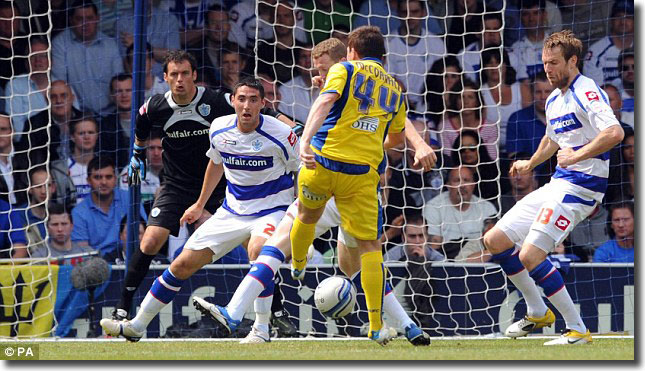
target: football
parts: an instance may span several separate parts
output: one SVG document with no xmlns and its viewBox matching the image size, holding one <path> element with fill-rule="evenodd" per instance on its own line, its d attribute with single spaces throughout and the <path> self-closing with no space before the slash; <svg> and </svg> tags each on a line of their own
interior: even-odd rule
<svg viewBox="0 0 645 371">
<path fill-rule="evenodd" d="M 317 287 L 314 296 L 314 301 L 317 308 L 324 316 L 332 318 L 341 318 L 352 312 L 356 303 L 356 290 L 354 286 L 348 279 L 336 276 L 324 279 Z"/>
</svg>

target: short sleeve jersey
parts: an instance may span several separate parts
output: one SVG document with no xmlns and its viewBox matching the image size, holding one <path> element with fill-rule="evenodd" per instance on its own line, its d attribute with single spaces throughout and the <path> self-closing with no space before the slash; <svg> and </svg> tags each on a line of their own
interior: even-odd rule
<svg viewBox="0 0 645 371">
<path fill-rule="evenodd" d="M 367 165 L 376 170 L 383 159 L 383 141 L 388 132 L 397 133 L 404 131 L 406 107 L 401 90 L 394 78 L 386 72 L 380 60 L 373 58 L 364 58 L 359 61 L 351 61 L 338 63 L 331 67 L 321 94 L 337 93 L 341 96 L 333 105 L 328 116 L 312 140 L 312 146 L 317 154 L 329 159 L 352 164 Z"/>
</svg>

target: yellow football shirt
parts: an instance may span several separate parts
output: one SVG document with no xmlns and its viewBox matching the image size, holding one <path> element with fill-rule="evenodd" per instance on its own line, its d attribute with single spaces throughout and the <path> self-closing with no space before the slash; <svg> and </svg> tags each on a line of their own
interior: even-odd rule
<svg viewBox="0 0 645 371">
<path fill-rule="evenodd" d="M 388 132 L 399 133 L 404 129 L 406 113 L 406 108 L 402 92 L 394 78 L 387 73 L 378 59 L 372 58 L 365 58 L 358 61 L 352 61 L 337 63 L 331 67 L 321 94 L 330 93 L 337 93 L 341 96 L 333 105 L 328 116 L 312 140 L 312 146 L 315 152 L 328 159 L 354 164 L 368 165 L 376 170 L 383 159 L 383 141 Z"/>
</svg>

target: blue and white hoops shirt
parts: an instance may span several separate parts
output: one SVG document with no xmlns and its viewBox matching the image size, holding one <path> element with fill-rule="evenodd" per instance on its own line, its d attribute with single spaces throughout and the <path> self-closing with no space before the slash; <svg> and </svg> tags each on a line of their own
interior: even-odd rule
<svg viewBox="0 0 645 371">
<path fill-rule="evenodd" d="M 560 148 L 572 148 L 576 150 L 588 144 L 603 130 L 613 125 L 620 125 L 609 105 L 608 96 L 593 80 L 579 73 L 563 95 L 560 89 L 555 89 L 547 100 L 546 107 L 547 126 L 546 135 L 558 144 Z M 566 180 L 565 187 L 570 187 L 571 191 L 583 196 L 583 198 L 593 198 L 589 202 L 597 201 L 601 202 L 607 187 L 609 171 L 609 152 L 607 152 L 569 166 L 565 169 L 558 166 L 552 178 Z"/>
<path fill-rule="evenodd" d="M 280 210 L 285 211 L 294 199 L 294 182 L 292 172 L 297 171 L 300 163 L 298 138 L 291 130 L 289 126 L 270 116 L 260 115 L 260 124 L 252 133 L 241 133 L 237 127 L 237 116 L 233 114 L 217 118 L 213 122 L 210 129 L 210 147 L 206 154 L 216 164 L 222 163 L 227 181 L 226 197 L 222 207 L 233 214 L 243 216 L 264 216 Z"/>
</svg>

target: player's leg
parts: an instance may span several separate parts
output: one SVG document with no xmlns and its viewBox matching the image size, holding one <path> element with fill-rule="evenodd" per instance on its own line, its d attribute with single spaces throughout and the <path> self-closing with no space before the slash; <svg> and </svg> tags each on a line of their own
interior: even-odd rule
<svg viewBox="0 0 645 371">
<path fill-rule="evenodd" d="M 406 337 L 413 345 L 417 346 L 430 344 L 430 337 L 418 327 L 408 315 L 394 294 L 390 283 L 386 278 L 383 302 L 383 312 L 391 319 L 395 320 L 400 328 L 404 329 Z M 339 266 L 342 272 L 349 277 L 356 286 L 362 290 L 360 268 L 360 255 L 354 238 L 344 233 L 340 227 L 337 247 Z M 348 247 L 347 242 L 354 247 Z"/>
<path fill-rule="evenodd" d="M 142 302 L 140 308 L 135 317 L 132 321 L 125 320 L 101 319 L 101 325 L 107 334 L 113 336 L 122 336 L 131 341 L 138 341 L 143 335 L 148 325 L 157 314 L 169 303 L 173 300 L 176 294 L 181 288 L 184 282 L 198 270 L 212 261 L 213 253 L 210 249 L 194 250 L 184 249 L 180 254 L 164 272 L 154 282 L 151 288 Z"/>
<path fill-rule="evenodd" d="M 298 214 L 295 218 L 290 233 L 290 238 L 292 254 L 292 277 L 299 280 L 303 279 L 306 265 L 306 257 L 309 247 L 314 239 L 316 224 L 324 212 L 326 203 L 331 197 L 331 185 L 336 182 L 338 174 L 319 165 L 314 169 L 301 168 L 298 177 Z"/>
</svg>

